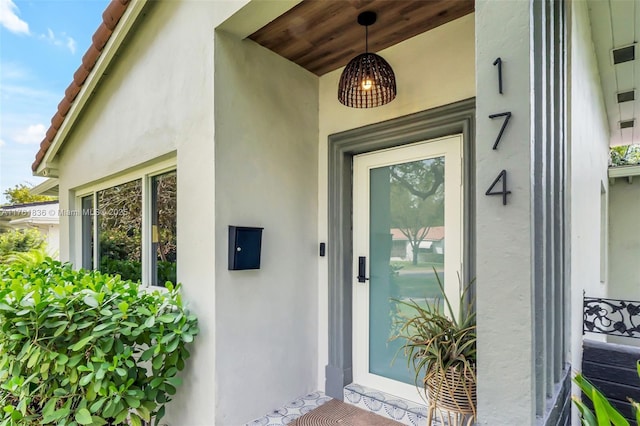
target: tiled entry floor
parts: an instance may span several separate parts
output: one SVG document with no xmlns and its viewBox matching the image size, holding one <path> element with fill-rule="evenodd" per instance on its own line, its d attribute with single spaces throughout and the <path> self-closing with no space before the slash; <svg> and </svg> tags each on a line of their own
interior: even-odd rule
<svg viewBox="0 0 640 426">
<path fill-rule="evenodd" d="M 427 425 L 428 409 L 425 405 L 420 405 L 379 391 L 355 384 L 349 384 L 344 389 L 344 402 L 348 403 L 382 416 L 410 426 Z M 440 421 L 435 421 L 433 425 L 439 425 Z"/>
<path fill-rule="evenodd" d="M 427 407 L 405 401 L 384 393 L 357 385 L 351 384 L 344 388 L 344 402 L 396 421 L 410 426 L 425 425 L 427 416 Z M 244 425 L 246 426 L 276 426 L 287 425 L 303 415 L 331 400 L 324 392 L 317 391 L 304 396 L 293 401 L 281 408 L 273 411 L 264 416 Z M 436 425 L 441 424 L 437 420 Z"/>
<path fill-rule="evenodd" d="M 289 423 L 332 399 L 322 392 L 318 391 L 304 396 L 293 401 L 287 404 L 283 407 L 273 411 L 264 416 L 246 424 L 245 426 L 273 426 L 288 425 Z"/>
</svg>

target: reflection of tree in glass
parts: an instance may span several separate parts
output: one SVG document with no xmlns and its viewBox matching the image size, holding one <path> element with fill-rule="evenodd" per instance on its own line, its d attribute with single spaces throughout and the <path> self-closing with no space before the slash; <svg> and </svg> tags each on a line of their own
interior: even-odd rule
<svg viewBox="0 0 640 426">
<path fill-rule="evenodd" d="M 97 201 L 99 213 L 97 219 L 99 232 L 100 270 L 106 273 L 119 273 L 124 279 L 141 280 L 142 198 L 142 180 L 136 180 L 97 192 Z M 158 225 L 157 255 L 158 263 L 158 280 L 161 284 L 167 281 L 175 282 L 176 258 L 177 245 L 176 218 L 177 185 L 176 172 L 172 172 L 153 177 L 155 194 L 154 223 Z"/>
<path fill-rule="evenodd" d="M 153 177 L 154 187 L 156 192 L 155 219 L 158 226 L 158 238 L 156 247 L 157 263 L 157 277 L 156 284 L 161 285 L 168 281 L 176 283 L 177 235 L 177 220 L 176 216 L 177 208 L 177 176 L 176 171 Z"/>
<path fill-rule="evenodd" d="M 141 235 L 142 213 L 142 187 L 140 179 L 97 192 L 99 243 L 100 264 L 99 268 L 102 272 L 120 274 L 123 278 L 137 281 L 141 279 Z"/>
<path fill-rule="evenodd" d="M 163 261 L 176 262 L 176 257 L 177 243 L 176 238 L 177 232 L 176 228 L 177 224 L 176 214 L 177 210 L 177 178 L 176 171 L 155 177 L 157 188 L 157 217 L 159 229 L 158 256 L 159 260 Z"/>
<path fill-rule="evenodd" d="M 391 213 L 392 227 L 399 229 L 408 240 L 413 252 L 412 264 L 417 265 L 420 244 L 426 237 L 431 227 L 444 225 L 444 157 L 437 158 L 401 164 L 390 166 L 391 192 Z"/>
</svg>

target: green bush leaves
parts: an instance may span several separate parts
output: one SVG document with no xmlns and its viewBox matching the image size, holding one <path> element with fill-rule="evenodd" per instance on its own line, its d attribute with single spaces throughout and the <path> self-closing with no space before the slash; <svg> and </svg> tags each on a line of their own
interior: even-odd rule
<svg viewBox="0 0 640 426">
<path fill-rule="evenodd" d="M 582 424 L 586 426 L 612 426 L 629 426 L 629 422 L 624 418 L 620 412 L 615 409 L 602 393 L 589 382 L 582 374 L 578 373 L 573 379 L 573 383 L 577 384 L 587 398 L 590 399 L 594 407 L 595 413 L 588 408 L 577 396 L 572 396 L 572 399 L 579 411 Z"/>
<path fill-rule="evenodd" d="M 0 266 L 0 426 L 29 426 L 53 424 L 63 426 L 94 425 L 141 425 L 143 421 L 159 420 L 164 414 L 164 404 L 170 401 L 181 381 L 177 376 L 189 355 L 186 345 L 198 334 L 197 321 L 183 306 L 178 287 L 168 286 L 168 291 L 160 290 L 150 291 L 139 284 L 95 271 L 74 271 L 70 266 L 48 258 L 40 263 L 16 263 Z"/>
</svg>

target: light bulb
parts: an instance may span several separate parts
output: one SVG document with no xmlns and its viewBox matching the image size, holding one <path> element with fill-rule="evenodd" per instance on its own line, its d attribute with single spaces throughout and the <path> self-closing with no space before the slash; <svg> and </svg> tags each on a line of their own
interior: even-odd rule
<svg viewBox="0 0 640 426">
<path fill-rule="evenodd" d="M 362 81 L 362 86 L 363 90 L 370 90 L 373 86 L 373 81 L 369 78 L 367 78 Z"/>
</svg>

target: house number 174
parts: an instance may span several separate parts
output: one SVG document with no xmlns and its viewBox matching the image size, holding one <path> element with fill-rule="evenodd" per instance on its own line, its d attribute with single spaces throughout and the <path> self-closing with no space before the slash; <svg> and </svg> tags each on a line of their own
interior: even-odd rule
<svg viewBox="0 0 640 426">
<path fill-rule="evenodd" d="M 485 193 L 488 196 L 502 195 L 503 206 L 507 204 L 507 196 L 512 192 L 508 190 L 507 181 L 507 172 L 504 168 L 493 181 Z M 505 130 L 512 116 L 511 111 L 501 113 L 497 113 L 489 115 L 489 119 L 495 119 L 504 117 L 504 121 L 493 145 L 492 149 L 497 150 Z M 493 62 L 493 66 L 497 66 L 498 76 L 498 90 L 499 94 L 503 94 L 502 69 L 502 61 L 500 57 Z M 501 188 L 498 186 L 501 182 Z"/>
</svg>

